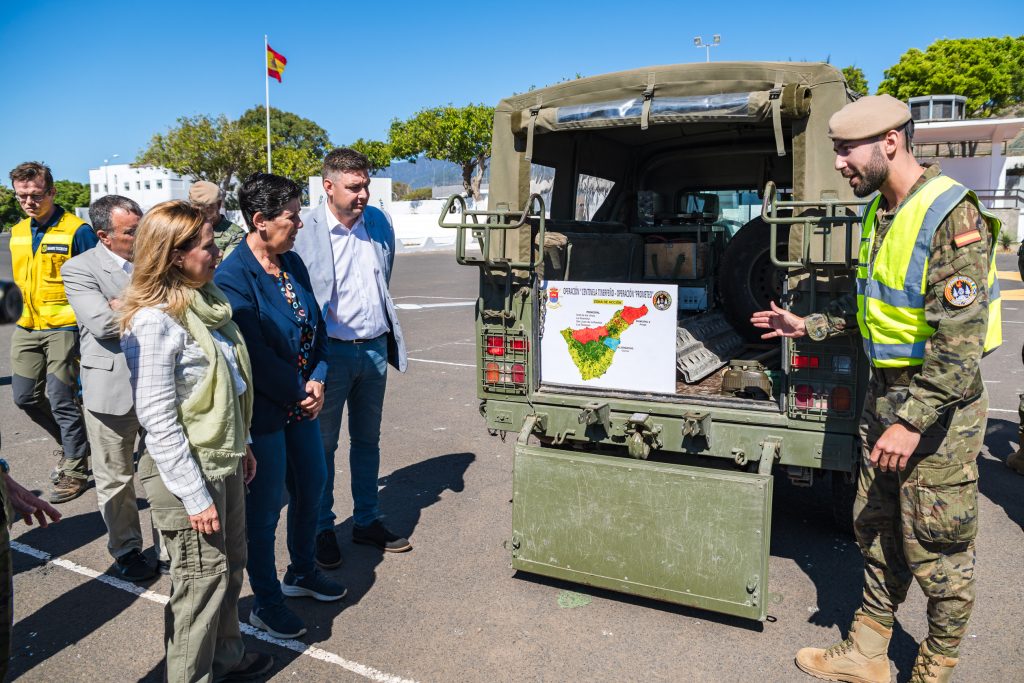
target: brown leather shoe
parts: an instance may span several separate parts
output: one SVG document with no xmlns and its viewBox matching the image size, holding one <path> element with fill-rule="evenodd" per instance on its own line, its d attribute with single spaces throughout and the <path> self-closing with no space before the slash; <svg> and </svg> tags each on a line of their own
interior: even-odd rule
<svg viewBox="0 0 1024 683">
<path fill-rule="evenodd" d="M 49 502 L 55 504 L 59 504 L 73 500 L 83 494 L 88 487 L 88 481 L 85 479 L 75 478 L 62 473 L 51 485 L 48 497 Z"/>
<path fill-rule="evenodd" d="M 817 648 L 802 648 L 796 655 L 795 662 L 800 669 L 813 676 L 824 680 L 854 683 L 889 683 L 891 679 L 890 664 L 887 653 L 892 631 L 866 616 L 857 614 L 852 625 L 848 638 L 825 649 Z"/>
</svg>

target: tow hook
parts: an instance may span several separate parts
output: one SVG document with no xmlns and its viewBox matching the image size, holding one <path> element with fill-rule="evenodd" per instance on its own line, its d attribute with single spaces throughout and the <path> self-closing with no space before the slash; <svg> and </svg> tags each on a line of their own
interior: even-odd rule
<svg viewBox="0 0 1024 683">
<path fill-rule="evenodd" d="M 610 405 L 606 402 L 589 402 L 583 406 L 583 408 L 578 416 L 578 422 L 582 425 L 602 424 L 606 434 L 610 436 L 612 433 L 612 427 L 610 417 Z"/>
<path fill-rule="evenodd" d="M 652 450 L 663 448 L 663 442 L 660 436 L 662 425 L 655 425 L 650 415 L 643 413 L 635 413 L 626 420 L 625 431 L 628 436 L 626 442 L 629 455 L 634 458 L 647 460 Z"/>
</svg>

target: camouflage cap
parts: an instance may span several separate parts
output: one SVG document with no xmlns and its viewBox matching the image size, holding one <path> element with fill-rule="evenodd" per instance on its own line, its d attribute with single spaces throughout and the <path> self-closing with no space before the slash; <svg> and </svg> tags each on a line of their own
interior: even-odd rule
<svg viewBox="0 0 1024 683">
<path fill-rule="evenodd" d="M 189 201 L 195 205 L 204 206 L 208 206 L 217 203 L 223 198 L 223 194 L 219 186 L 214 183 L 207 181 L 197 181 L 192 184 L 189 191 Z"/>
<path fill-rule="evenodd" d="M 828 136 L 834 140 L 861 140 L 874 137 L 892 130 L 897 130 L 911 119 L 911 111 L 906 103 L 888 94 L 873 96 L 866 96 L 848 104 L 830 117 Z"/>
</svg>

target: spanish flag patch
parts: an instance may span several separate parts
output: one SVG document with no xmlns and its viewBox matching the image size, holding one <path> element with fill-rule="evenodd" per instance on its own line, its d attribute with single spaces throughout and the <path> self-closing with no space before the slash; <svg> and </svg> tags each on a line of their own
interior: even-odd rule
<svg viewBox="0 0 1024 683">
<path fill-rule="evenodd" d="M 955 246 L 959 248 L 972 244 L 981 240 L 981 232 L 976 228 L 965 232 L 955 235 L 953 239 Z"/>
</svg>

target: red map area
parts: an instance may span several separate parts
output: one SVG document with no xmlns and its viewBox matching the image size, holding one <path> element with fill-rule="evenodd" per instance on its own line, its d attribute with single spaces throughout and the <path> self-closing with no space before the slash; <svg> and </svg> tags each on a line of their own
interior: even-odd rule
<svg viewBox="0 0 1024 683">
<path fill-rule="evenodd" d="M 632 307 L 626 306 L 622 309 L 621 316 L 626 323 L 631 324 L 637 319 L 646 315 L 649 312 L 645 304 L 640 307 Z"/>
<path fill-rule="evenodd" d="M 592 341 L 598 341 L 603 337 L 610 336 L 606 326 L 599 326 L 601 327 L 572 330 L 572 335 L 575 340 L 581 344 L 586 344 Z"/>
</svg>

